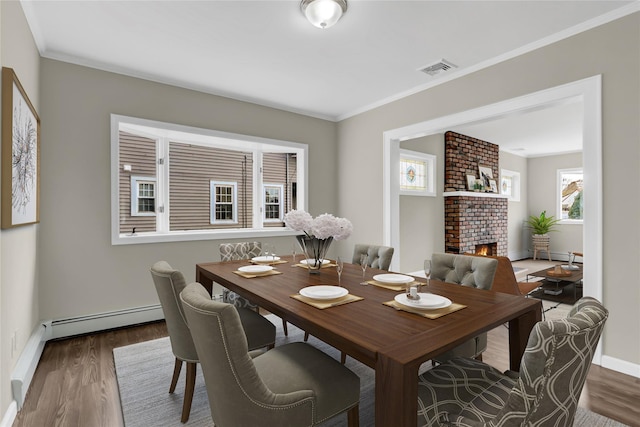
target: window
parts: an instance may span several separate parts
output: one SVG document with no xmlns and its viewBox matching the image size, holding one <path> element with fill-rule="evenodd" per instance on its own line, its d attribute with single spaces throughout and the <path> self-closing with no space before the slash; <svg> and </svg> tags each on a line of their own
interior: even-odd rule
<svg viewBox="0 0 640 427">
<path fill-rule="evenodd" d="M 111 115 L 112 228 L 112 244 L 122 244 L 229 238 L 256 238 L 262 236 L 294 235 L 294 231 L 287 229 L 282 221 L 285 213 L 293 209 L 306 209 L 307 167 L 308 146 L 304 144 L 215 131 L 122 116 Z"/>
<path fill-rule="evenodd" d="M 400 195 L 435 196 L 435 178 L 436 174 L 435 161 L 436 157 L 432 155 L 424 153 L 400 149 Z"/>
<path fill-rule="evenodd" d="M 500 188 L 501 194 L 508 196 L 508 200 L 513 201 L 520 202 L 520 173 L 518 172 L 502 169 L 500 176 L 501 180 L 501 184 Z"/>
<path fill-rule="evenodd" d="M 212 205 L 210 210 L 211 212 L 211 224 L 220 223 L 237 223 L 237 205 L 236 201 L 237 197 L 237 184 L 234 182 L 219 182 L 211 181 L 211 197 Z"/>
<path fill-rule="evenodd" d="M 264 187 L 264 218 L 265 222 L 282 222 L 283 218 L 283 206 L 282 201 L 283 185 L 265 184 Z"/>
<path fill-rule="evenodd" d="M 558 170 L 558 184 L 559 188 L 558 193 L 558 218 L 563 222 L 568 223 L 575 222 L 582 223 L 583 219 L 583 170 L 581 169 L 564 169 Z"/>
<path fill-rule="evenodd" d="M 156 186 L 155 178 L 151 177 L 147 177 L 131 176 L 131 216 L 154 216 L 156 204 L 155 202 Z"/>
</svg>

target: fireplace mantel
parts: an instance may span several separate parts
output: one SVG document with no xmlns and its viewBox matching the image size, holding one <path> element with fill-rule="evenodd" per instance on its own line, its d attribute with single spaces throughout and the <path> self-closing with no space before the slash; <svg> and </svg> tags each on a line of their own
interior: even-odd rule
<svg viewBox="0 0 640 427">
<path fill-rule="evenodd" d="M 466 191 L 455 191 L 451 192 L 444 192 L 442 197 L 458 197 L 462 196 L 467 197 L 474 197 L 495 198 L 508 198 L 508 195 L 494 193 L 474 192 Z"/>
</svg>

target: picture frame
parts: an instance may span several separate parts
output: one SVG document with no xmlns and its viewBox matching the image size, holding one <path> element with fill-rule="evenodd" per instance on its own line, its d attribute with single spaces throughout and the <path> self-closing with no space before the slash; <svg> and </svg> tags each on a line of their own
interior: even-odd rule
<svg viewBox="0 0 640 427">
<path fill-rule="evenodd" d="M 34 107 L 13 69 L 2 67 L 2 99 L 1 118 L 2 122 L 1 151 L 2 172 L 1 177 L 1 228 L 5 229 L 25 225 L 39 223 L 40 189 L 40 120 Z"/>
<path fill-rule="evenodd" d="M 496 180 L 492 179 L 489 179 L 490 188 L 490 192 L 493 193 L 497 193 L 498 191 Z"/>
<path fill-rule="evenodd" d="M 479 177 L 482 181 L 485 188 L 485 189 L 489 189 L 490 188 L 490 184 L 489 180 L 494 178 L 493 177 L 492 168 L 487 166 L 480 165 L 478 166 L 479 170 Z"/>
<path fill-rule="evenodd" d="M 474 191 L 475 187 L 476 179 L 477 179 L 475 175 L 467 174 L 466 177 L 467 190 L 470 191 Z"/>
</svg>

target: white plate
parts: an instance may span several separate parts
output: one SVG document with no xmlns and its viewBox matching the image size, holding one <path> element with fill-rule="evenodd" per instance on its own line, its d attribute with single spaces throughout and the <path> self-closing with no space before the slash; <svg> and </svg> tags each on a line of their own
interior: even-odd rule
<svg viewBox="0 0 640 427">
<path fill-rule="evenodd" d="M 254 262 L 264 263 L 267 262 L 272 262 L 279 261 L 280 259 L 280 257 L 274 256 L 259 256 L 251 259 Z"/>
<path fill-rule="evenodd" d="M 273 270 L 273 267 L 268 265 L 250 265 L 248 266 L 243 266 L 238 268 L 239 271 L 246 273 L 254 273 L 252 274 L 261 273 L 265 273 L 269 271 Z"/>
<path fill-rule="evenodd" d="M 403 284 L 412 282 L 415 280 L 413 277 L 400 274 L 379 274 L 372 276 L 374 280 L 382 283 L 399 284 Z"/>
<path fill-rule="evenodd" d="M 301 264 L 306 265 L 308 264 L 315 265 L 315 259 L 304 259 L 300 261 Z M 331 261 L 324 259 L 322 260 L 321 261 L 322 265 L 325 265 L 329 263 Z"/>
<path fill-rule="evenodd" d="M 310 298 L 318 300 L 326 300 L 338 298 L 344 296 L 348 294 L 348 289 L 336 286 L 322 285 L 316 285 L 303 288 L 299 291 L 300 295 Z"/>
<path fill-rule="evenodd" d="M 394 299 L 398 303 L 409 307 L 423 309 L 436 309 L 448 307 L 452 304 L 451 300 L 442 296 L 429 293 L 419 293 L 421 298 L 418 300 L 412 300 L 408 299 L 406 293 L 397 294 Z"/>
</svg>

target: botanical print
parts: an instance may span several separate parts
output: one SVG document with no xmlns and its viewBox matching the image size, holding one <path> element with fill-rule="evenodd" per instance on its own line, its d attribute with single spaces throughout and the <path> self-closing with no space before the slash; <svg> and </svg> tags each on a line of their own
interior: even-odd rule
<svg viewBox="0 0 640 427">
<path fill-rule="evenodd" d="M 36 218 L 37 198 L 37 175 L 38 171 L 37 164 L 37 121 L 15 83 L 13 87 L 12 159 L 12 223 L 17 224 L 34 222 Z"/>
</svg>

